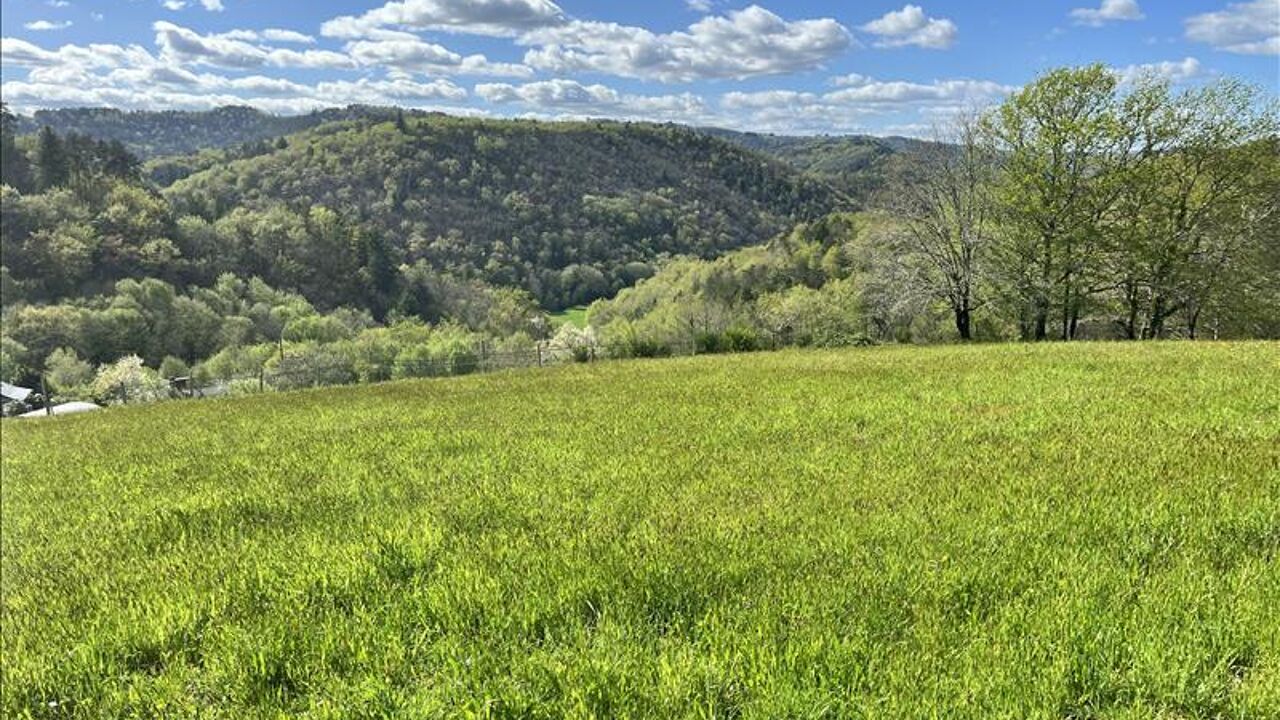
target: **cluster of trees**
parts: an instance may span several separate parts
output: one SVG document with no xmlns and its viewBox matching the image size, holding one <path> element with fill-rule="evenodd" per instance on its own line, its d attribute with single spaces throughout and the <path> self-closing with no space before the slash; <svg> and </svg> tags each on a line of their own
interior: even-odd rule
<svg viewBox="0 0 1280 720">
<path fill-rule="evenodd" d="M 138 160 L 120 141 L 96 139 L 87 135 L 72 133 L 62 137 L 47 126 L 32 138 L 23 138 L 30 149 L 20 147 L 16 133 L 17 119 L 6 107 L 0 106 L 0 182 L 19 192 L 39 192 L 80 183 L 101 176 L 123 179 L 137 178 L 140 165 Z"/>
<path fill-rule="evenodd" d="M 894 173 L 874 215 L 817 222 L 765 247 L 732 253 L 717 260 L 672 262 L 654 278 L 593 306 L 589 318 L 608 336 L 639 337 L 660 345 L 745 328 L 773 343 L 828 344 L 860 339 L 925 342 L 956 339 L 1194 338 L 1207 333 L 1216 337 L 1280 337 L 1280 145 L 1275 108 L 1266 106 L 1255 89 L 1227 80 L 1178 93 L 1153 76 L 1125 84 L 1102 65 L 1050 72 L 989 111 L 960 117 L 933 143 L 919 143 Z"/>
<path fill-rule="evenodd" d="M 1265 105 L 1257 90 L 1228 79 L 1175 94 L 1167 83 L 1150 76 L 1125 85 L 1104 66 L 1052 71 L 988 112 L 958 119 L 940 147 L 900 183 L 888 208 L 902 221 L 901 251 L 919 263 L 933 296 L 952 310 L 959 336 L 968 339 L 973 316 L 980 311 L 1002 313 L 1014 321 L 1022 339 L 1096 337 L 1157 338 L 1175 335 L 1196 338 L 1207 323 L 1217 335 L 1275 336 L 1280 315 L 1280 140 L 1276 108 Z"/>
<path fill-rule="evenodd" d="M 733 351 L 790 345 L 831 347 L 872 342 L 934 342 L 948 337 L 946 313 L 921 294 L 907 289 L 916 281 L 885 241 L 895 233 L 894 221 L 881 213 L 870 213 L 836 214 L 800 226 L 766 244 L 729 253 L 715 260 L 681 259 L 667 264 L 657 275 L 590 307 L 588 317 L 603 347 L 622 355 L 659 355 L 682 350 L 697 352 Z M 983 326 L 987 337 L 999 334 L 1001 329 Z"/>
<path fill-rule="evenodd" d="M 111 294 L 71 303 L 18 306 L 7 311 L 0 346 L 0 380 L 38 387 L 42 376 L 59 399 L 84 398 L 110 402 L 146 400 L 157 386 L 167 391 L 166 379 L 191 375 L 204 386 L 215 380 L 245 380 L 246 386 L 282 388 L 470 372 L 487 357 L 501 358 L 530 350 L 551 331 L 546 317 L 527 294 L 515 289 L 469 288 L 449 279 L 432 278 L 427 281 L 441 283 L 442 310 L 452 319 L 433 324 L 394 312 L 380 323 L 369 312 L 344 307 L 323 313 L 299 294 L 277 290 L 258 278 L 246 280 L 227 273 L 210 286 L 182 292 L 160 279 L 120 280 Z M 124 373 L 143 390 L 125 392 L 101 377 L 116 378 Z"/>
</svg>

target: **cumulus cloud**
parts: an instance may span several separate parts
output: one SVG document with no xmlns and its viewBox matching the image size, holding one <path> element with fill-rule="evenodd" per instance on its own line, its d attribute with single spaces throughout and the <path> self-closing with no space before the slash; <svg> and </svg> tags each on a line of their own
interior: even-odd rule
<svg viewBox="0 0 1280 720">
<path fill-rule="evenodd" d="M 402 0 L 388 3 L 358 16 L 340 16 L 324 23 L 320 31 L 325 36 L 353 39 L 365 37 L 376 37 L 380 31 L 390 28 L 405 28 L 419 30 L 440 30 L 490 36 L 514 36 L 532 29 L 564 23 L 567 17 L 560 7 L 549 0 Z"/>
<path fill-rule="evenodd" d="M 389 68 L 404 72 L 414 72 L 434 74 L 456 74 L 525 77 L 532 76 L 532 68 L 518 64 L 490 62 L 485 56 L 479 54 L 464 56 L 410 34 L 404 37 L 362 40 L 349 43 L 346 48 L 351 57 L 362 65 Z"/>
<path fill-rule="evenodd" d="M 22 112 L 40 108 L 97 105 L 129 109 L 203 109 L 230 104 L 254 106 L 269 112 L 294 113 L 354 103 L 422 107 L 461 102 L 469 96 L 467 90 L 443 78 L 421 83 L 409 77 L 389 77 L 384 79 L 330 80 L 310 84 L 263 74 L 229 76 L 211 72 L 196 72 L 165 52 L 173 47 L 165 46 L 157 56 L 142 47 L 99 44 L 84 46 L 70 44 L 51 50 L 17 38 L 4 38 L 0 46 L 4 64 L 28 69 L 26 79 L 5 82 L 1 89 L 6 101 Z M 249 50 L 233 44 L 244 41 L 201 35 L 192 47 L 204 53 L 211 43 L 216 46 L 218 63 L 200 62 L 191 64 L 215 66 L 224 62 L 235 70 L 251 67 L 304 67 L 315 50 L 300 51 L 249 45 Z"/>
<path fill-rule="evenodd" d="M 1253 2 L 1229 4 L 1224 10 L 1192 16 L 1184 22 L 1186 37 L 1190 40 L 1210 45 L 1216 49 L 1231 53 L 1253 55 L 1280 55 L 1280 3 L 1275 0 L 1257 0 Z"/>
<path fill-rule="evenodd" d="M 254 42 L 259 41 L 267 41 L 302 44 L 315 44 L 315 37 L 291 30 L 276 28 L 269 28 L 260 31 L 243 29 L 232 30 L 221 34 L 224 38 Z"/>
<path fill-rule="evenodd" d="M 898 81 L 879 81 L 863 75 L 850 75 L 833 79 L 832 83 L 842 88 L 821 94 L 817 93 L 776 90 L 756 92 L 731 92 L 724 95 L 720 104 L 727 109 L 756 109 L 774 107 L 793 107 L 808 106 L 813 109 L 822 108 L 864 106 L 882 109 L 892 106 L 902 107 L 925 105 L 960 105 L 995 101 L 1016 88 L 989 81 L 962 79 L 939 80 L 929 83 Z"/>
<path fill-rule="evenodd" d="M 346 54 L 325 50 L 299 50 L 276 48 L 255 44 L 242 39 L 249 34 L 245 31 L 233 31 L 223 34 L 203 35 L 194 30 L 163 21 L 153 23 L 156 44 L 160 49 L 161 55 L 175 61 L 202 64 L 233 69 L 250 69 L 267 65 L 281 67 L 322 68 L 356 68 L 356 62 Z"/>
<path fill-rule="evenodd" d="M 666 120 L 687 123 L 708 122 L 712 119 L 702 98 L 690 93 L 663 95 L 626 94 L 600 84 L 585 85 L 572 80 L 555 79 L 515 85 L 503 83 L 481 84 L 474 88 L 475 95 L 493 104 L 514 104 L 522 107 L 534 117 L 563 118 L 603 117 L 621 119 Z"/>
<path fill-rule="evenodd" d="M 687 31 L 660 34 L 638 27 L 591 21 L 576 21 L 527 33 L 517 41 L 532 48 L 525 54 L 525 64 L 552 73 L 600 72 L 619 76 L 673 82 L 684 82 L 710 78 L 745 78 L 813 69 L 847 49 L 852 41 L 847 29 L 833 19 L 788 21 L 761 7 L 754 5 L 722 16 L 709 16 L 689 26 Z"/>
<path fill-rule="evenodd" d="M 758 131 L 804 133 L 819 132 L 868 132 L 867 122 L 874 119 L 882 132 L 893 126 L 895 134 L 919 135 L 928 130 L 929 123 L 919 121 L 923 118 L 950 115 L 968 108 L 995 102 L 1016 88 L 988 81 L 965 79 L 936 80 L 928 83 L 877 80 L 864 75 L 854 74 L 830 79 L 838 89 L 826 92 L 812 92 L 781 89 L 752 92 L 727 92 L 719 100 L 719 124 Z"/>
<path fill-rule="evenodd" d="M 1070 16 L 1076 24 L 1098 27 L 1112 21 L 1134 21 L 1145 18 L 1136 0 L 1103 0 L 1099 8 L 1078 8 L 1071 10 Z"/>
<path fill-rule="evenodd" d="M 65 29 L 72 25 L 72 21 L 60 21 L 38 20 L 25 23 L 24 27 L 29 30 L 36 31 L 51 31 Z"/>
<path fill-rule="evenodd" d="M 1184 82 L 1199 77 L 1202 73 L 1201 63 L 1195 57 L 1187 57 L 1179 61 L 1165 61 L 1156 63 L 1138 64 L 1118 68 L 1114 71 L 1123 83 L 1131 83 L 1143 77 L 1154 77 L 1172 83 Z"/>
<path fill-rule="evenodd" d="M 111 44 L 91 44 L 84 46 L 72 44 L 64 45 L 56 50 L 49 50 L 19 38 L 6 37 L 0 40 L 0 58 L 3 62 L 17 66 L 37 69 L 62 68 L 111 68 L 129 66 L 143 66 L 155 63 L 156 59 L 149 51 L 137 45 L 123 46 Z"/>
<path fill-rule="evenodd" d="M 951 20 L 929 18 L 920 6 L 907 4 L 901 10 L 888 12 L 883 16 L 860 27 L 862 31 L 878 36 L 875 46 L 890 48 L 895 47 L 914 46 L 931 49 L 947 49 L 953 45 L 957 34 L 957 27 Z"/>
</svg>

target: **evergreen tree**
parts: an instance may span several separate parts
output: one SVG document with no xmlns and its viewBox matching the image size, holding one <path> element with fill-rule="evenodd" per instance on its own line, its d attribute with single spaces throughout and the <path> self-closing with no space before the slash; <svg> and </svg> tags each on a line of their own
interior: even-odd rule
<svg viewBox="0 0 1280 720">
<path fill-rule="evenodd" d="M 60 186 L 65 185 L 69 179 L 70 167 L 65 146 L 61 138 L 48 126 L 44 126 L 41 130 L 38 138 L 35 170 L 36 188 L 41 191 Z"/>
<path fill-rule="evenodd" d="M 22 192 L 30 191 L 30 166 L 27 156 L 16 146 L 16 129 L 17 119 L 4 104 L 0 102 L 0 184 L 8 185 Z"/>
</svg>

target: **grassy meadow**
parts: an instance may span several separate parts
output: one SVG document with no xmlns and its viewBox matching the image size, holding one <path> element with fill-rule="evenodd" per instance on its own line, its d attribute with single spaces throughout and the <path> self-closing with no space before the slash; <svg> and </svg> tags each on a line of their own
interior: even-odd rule
<svg viewBox="0 0 1280 720">
<path fill-rule="evenodd" d="M 586 328 L 588 307 L 584 305 L 571 307 L 551 314 L 549 315 L 552 326 L 558 326 L 568 323 L 578 328 Z"/>
<path fill-rule="evenodd" d="M 6 717 L 945 718 L 1280 718 L 1280 344 L 1158 343 L 860 349 L 634 361 L 151 406 L 3 425 L 0 715 Z"/>
</svg>

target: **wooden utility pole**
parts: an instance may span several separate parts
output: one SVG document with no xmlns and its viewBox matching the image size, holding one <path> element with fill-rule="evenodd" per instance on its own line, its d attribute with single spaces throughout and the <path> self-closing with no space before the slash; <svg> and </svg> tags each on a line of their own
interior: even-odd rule
<svg viewBox="0 0 1280 720">
<path fill-rule="evenodd" d="M 44 373 L 40 373 L 40 378 L 41 392 L 46 416 L 53 416 L 51 398 L 47 390 L 46 377 Z"/>
</svg>

